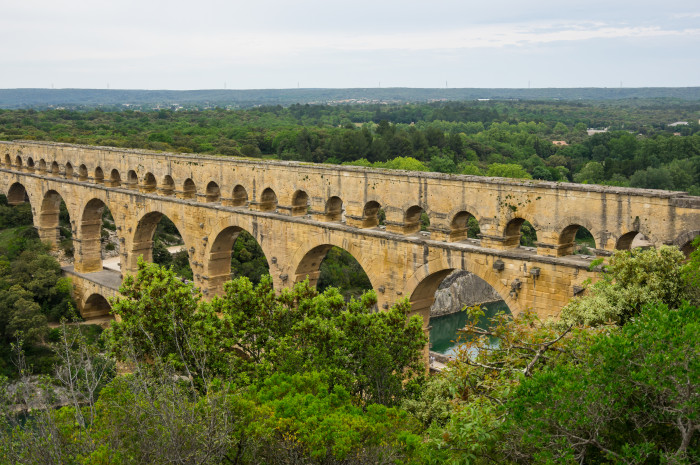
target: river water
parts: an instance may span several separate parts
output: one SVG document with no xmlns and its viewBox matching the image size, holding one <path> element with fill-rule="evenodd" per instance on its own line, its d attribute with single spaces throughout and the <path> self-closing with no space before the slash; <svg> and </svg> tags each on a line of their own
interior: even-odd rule
<svg viewBox="0 0 700 465">
<path fill-rule="evenodd" d="M 467 313 L 463 311 L 452 314 L 431 318 L 430 323 L 431 328 L 430 335 L 431 351 L 446 355 L 453 355 L 458 345 L 456 341 L 460 337 L 458 330 L 464 327 L 467 321 Z M 508 307 L 505 302 L 503 300 L 494 302 L 483 304 L 484 316 L 480 318 L 477 326 L 485 329 L 489 327 L 490 318 L 500 312 L 510 312 Z"/>
</svg>

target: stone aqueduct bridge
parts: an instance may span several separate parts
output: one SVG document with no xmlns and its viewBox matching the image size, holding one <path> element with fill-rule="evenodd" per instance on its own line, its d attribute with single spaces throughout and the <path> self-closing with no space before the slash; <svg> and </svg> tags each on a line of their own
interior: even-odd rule
<svg viewBox="0 0 700 465">
<path fill-rule="evenodd" d="M 315 283 L 322 258 L 333 245 L 349 251 L 363 267 L 378 295 L 380 307 L 386 308 L 398 298 L 409 297 L 415 311 L 427 317 L 439 282 L 455 268 L 472 272 L 493 286 L 514 313 L 532 307 L 541 317 L 554 316 L 592 273 L 588 269 L 591 260 L 572 255 L 576 230 L 582 225 L 594 235 L 598 254 L 629 246 L 639 232 L 655 245 L 670 244 L 685 245 L 700 232 L 700 198 L 672 192 L 370 169 L 287 162 L 165 154 L 131 150 L 21 141 L 0 144 L 0 178 L 10 203 L 31 202 L 35 225 L 43 239 L 57 243 L 60 200 L 65 200 L 72 222 L 75 257 L 73 280 L 81 311 L 86 317 L 104 310 L 104 296 L 115 295 L 120 278 L 117 272 L 103 271 L 100 248 L 101 215 L 105 205 L 112 211 L 120 243 L 122 272 L 134 272 L 139 255 L 151 260 L 154 230 L 163 213 L 171 219 L 182 234 L 197 284 L 209 296 L 219 293 L 230 274 L 231 248 L 241 229 L 253 235 L 265 253 L 276 289 L 309 277 Z M 519 247 L 520 228 L 525 219 L 536 228 L 538 240 L 536 249 Z M 481 240 L 467 240 L 467 220 L 471 214 L 479 221 Z M 420 232 L 421 210 L 430 218 L 429 232 Z M 377 213 L 381 207 L 386 215 L 386 228 L 378 226 Z"/>
</svg>

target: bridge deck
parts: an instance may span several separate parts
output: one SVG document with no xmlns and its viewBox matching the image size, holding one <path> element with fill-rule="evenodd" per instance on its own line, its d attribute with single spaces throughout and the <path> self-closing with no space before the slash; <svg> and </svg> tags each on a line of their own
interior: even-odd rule
<svg viewBox="0 0 700 465">
<path fill-rule="evenodd" d="M 109 269 L 103 269 L 102 271 L 87 273 L 79 273 L 75 271 L 73 266 L 63 266 L 62 269 L 63 273 L 69 276 L 77 276 L 85 280 L 118 292 L 118 290 L 122 281 L 121 273 L 117 271 Z"/>
</svg>

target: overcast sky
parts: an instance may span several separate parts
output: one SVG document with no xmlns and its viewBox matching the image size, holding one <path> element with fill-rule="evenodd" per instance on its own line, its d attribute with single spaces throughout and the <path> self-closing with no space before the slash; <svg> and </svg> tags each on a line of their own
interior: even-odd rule
<svg viewBox="0 0 700 465">
<path fill-rule="evenodd" d="M 203 0 L 0 0 L 0 88 L 29 87 L 139 89 L 228 89 L 322 87 L 390 87 L 472 87 L 539 87 L 700 86 L 700 0 L 604 0 L 545 0 L 471 0 L 395 1 L 273 0 L 227 1 Z"/>
</svg>

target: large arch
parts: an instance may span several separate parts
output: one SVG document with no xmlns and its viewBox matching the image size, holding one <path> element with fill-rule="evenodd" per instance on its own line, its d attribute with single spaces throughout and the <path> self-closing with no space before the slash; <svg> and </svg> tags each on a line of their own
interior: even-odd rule
<svg viewBox="0 0 700 465">
<path fill-rule="evenodd" d="M 690 231 L 687 231 L 678 236 L 673 242 L 673 245 L 675 245 L 688 257 L 693 251 L 692 243 L 698 235 L 700 237 L 700 230 L 694 230 Z"/>
<path fill-rule="evenodd" d="M 378 289 L 377 285 L 381 282 L 382 276 L 378 272 L 375 276 L 376 261 L 372 257 L 368 256 L 367 251 L 363 249 L 362 244 L 358 243 L 345 241 L 332 235 L 328 236 L 316 237 L 297 248 L 292 255 L 290 263 L 291 269 L 295 273 L 292 277 L 294 283 L 300 282 L 308 277 L 311 285 L 316 287 L 320 274 L 321 263 L 331 248 L 337 247 L 346 251 L 357 261 L 364 271 L 368 278 L 373 289 Z"/>
<path fill-rule="evenodd" d="M 207 294 L 209 298 L 215 295 L 223 295 L 223 284 L 231 279 L 232 271 L 231 263 L 232 261 L 232 252 L 234 245 L 242 232 L 246 232 L 254 238 L 262 250 L 268 269 L 270 265 L 270 257 L 258 240 L 253 234 L 240 225 L 232 225 L 233 221 L 229 221 L 219 226 L 218 232 L 207 251 L 208 260 L 207 275 Z"/>
<path fill-rule="evenodd" d="M 80 312 L 83 319 L 87 320 L 109 318 L 114 318 L 111 312 L 111 306 L 105 297 L 96 293 L 92 293 L 85 301 Z"/>
<path fill-rule="evenodd" d="M 617 239 L 615 247 L 616 250 L 629 250 L 638 246 L 642 246 L 646 247 L 648 245 L 646 243 L 647 239 L 645 235 L 638 231 L 631 231 L 622 235 Z"/>
<path fill-rule="evenodd" d="M 49 190 L 44 195 L 41 205 L 38 224 L 39 236 L 43 241 L 47 241 L 53 246 L 57 246 L 61 244 L 61 227 L 60 223 L 61 209 L 61 205 L 64 197 L 55 190 Z M 67 228 L 66 234 L 72 233 L 72 222 L 70 219 L 75 217 L 68 207 L 64 202 L 68 215 L 69 225 Z"/>
<path fill-rule="evenodd" d="M 504 245 L 516 247 L 523 245 L 533 246 L 536 244 L 523 244 L 523 238 L 522 229 L 524 225 L 529 225 L 532 229 L 534 236 L 533 242 L 537 242 L 537 234 L 534 225 L 522 217 L 517 217 L 510 220 L 506 225 L 504 231 Z"/>
<path fill-rule="evenodd" d="M 185 225 L 172 220 L 179 217 L 173 212 L 172 216 L 169 212 L 151 211 L 144 214 L 135 216 L 140 218 L 132 228 L 134 232 L 126 266 L 127 271 L 134 272 L 138 269 L 138 259 L 141 255 L 146 262 L 154 262 L 154 256 L 155 234 L 159 224 L 164 217 L 168 218 L 174 227 L 184 244 L 180 248 L 185 250 L 188 254 L 188 261 L 192 259 L 189 255 L 190 248 L 188 239 L 185 235 L 186 229 Z"/>
<path fill-rule="evenodd" d="M 104 200 L 97 198 L 92 198 L 84 206 L 78 229 L 80 241 L 80 249 L 75 262 L 75 268 L 77 272 L 86 273 L 100 271 L 103 269 L 102 253 L 102 238 L 103 216 L 104 210 L 108 207 Z"/>
</svg>

